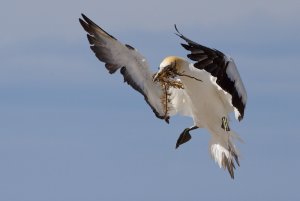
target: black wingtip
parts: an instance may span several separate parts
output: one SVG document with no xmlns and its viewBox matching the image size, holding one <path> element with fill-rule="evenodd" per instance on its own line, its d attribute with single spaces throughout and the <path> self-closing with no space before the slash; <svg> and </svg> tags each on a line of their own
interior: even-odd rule
<svg viewBox="0 0 300 201">
<path fill-rule="evenodd" d="M 80 23 L 83 27 L 88 33 L 93 35 L 95 31 L 93 30 L 95 29 L 99 29 L 107 35 L 113 39 L 117 40 L 116 38 L 108 33 L 94 22 L 85 15 L 82 12 L 81 15 L 83 19 L 79 19 Z"/>
<path fill-rule="evenodd" d="M 81 14 L 81 15 L 83 19 L 87 24 L 92 25 L 98 27 L 100 27 L 85 15 L 82 13 Z"/>
<path fill-rule="evenodd" d="M 183 36 L 179 31 L 176 24 L 174 24 L 174 27 L 177 33 L 175 33 L 177 36 L 182 37 Z"/>
<path fill-rule="evenodd" d="M 86 21 L 89 21 L 90 20 L 85 14 L 81 13 L 82 18 Z"/>
<path fill-rule="evenodd" d="M 82 12 L 81 15 L 83 19 L 79 18 L 79 21 L 81 25 L 84 29 L 86 32 L 90 33 L 90 28 L 88 22 L 90 21 L 89 18 L 87 18 Z"/>
<path fill-rule="evenodd" d="M 177 33 L 174 33 L 182 39 L 185 40 L 188 44 L 199 45 L 199 44 L 191 40 L 183 35 L 178 29 L 176 24 L 174 24 L 175 29 Z"/>
<path fill-rule="evenodd" d="M 177 26 L 178 25 L 174 24 L 174 29 L 175 27 L 176 32 L 179 32 L 177 28 Z"/>
<path fill-rule="evenodd" d="M 79 21 L 81 25 L 86 32 L 90 33 L 90 29 L 89 26 L 83 19 L 79 18 Z"/>
<path fill-rule="evenodd" d="M 81 25 L 85 22 L 80 18 L 79 17 L 79 21 Z"/>
<path fill-rule="evenodd" d="M 93 26 L 98 28 L 102 30 L 99 26 L 85 15 L 82 13 L 81 14 L 81 15 L 83 19 L 84 20 L 80 20 L 82 21 L 89 25 L 89 26 Z"/>
</svg>

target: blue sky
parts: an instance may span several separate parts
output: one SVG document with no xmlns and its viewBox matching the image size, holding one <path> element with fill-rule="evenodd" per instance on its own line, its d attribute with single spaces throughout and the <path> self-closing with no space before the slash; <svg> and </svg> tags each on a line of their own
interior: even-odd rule
<svg viewBox="0 0 300 201">
<path fill-rule="evenodd" d="M 6 1 L 0 9 L 1 32 L 0 51 L 0 200 L 20 201 L 99 200 L 162 200 L 250 200 L 299 200 L 300 159 L 298 146 L 300 142 L 298 119 L 300 96 L 299 66 L 300 46 L 300 3 L 296 1 L 198 1 L 189 0 L 178 3 L 171 1 L 113 1 L 105 2 L 88 0 L 84 2 L 62 1 L 12 1 Z M 244 120 L 240 124 L 232 120 L 232 126 L 246 142 L 238 145 L 242 154 L 241 167 L 236 170 L 236 180 L 231 180 L 227 172 L 220 169 L 210 158 L 208 151 L 209 133 L 204 130 L 193 131 L 193 140 L 175 151 L 174 147 L 178 136 L 182 130 L 192 124 L 191 118 L 174 117 L 169 125 L 155 117 L 140 95 L 123 83 L 120 75 L 110 76 L 89 49 L 85 34 L 78 22 L 80 13 L 84 13 L 120 40 L 137 48 L 147 57 L 154 72 L 164 56 L 171 55 L 185 56 L 187 52 L 179 45 L 180 39 L 174 35 L 173 23 L 176 23 L 183 34 L 198 42 L 225 52 L 234 57 L 248 92 L 248 102 Z"/>
</svg>

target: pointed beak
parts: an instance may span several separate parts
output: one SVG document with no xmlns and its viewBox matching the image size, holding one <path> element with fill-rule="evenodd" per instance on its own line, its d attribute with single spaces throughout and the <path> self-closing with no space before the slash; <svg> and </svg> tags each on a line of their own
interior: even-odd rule
<svg viewBox="0 0 300 201">
<path fill-rule="evenodd" d="M 161 70 L 158 71 L 158 72 L 154 74 L 153 78 L 153 82 L 157 82 L 159 78 L 161 75 Z"/>
</svg>

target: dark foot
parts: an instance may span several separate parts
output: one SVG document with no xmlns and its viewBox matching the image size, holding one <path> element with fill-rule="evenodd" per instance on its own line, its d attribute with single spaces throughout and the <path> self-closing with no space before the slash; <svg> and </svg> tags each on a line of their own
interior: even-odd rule
<svg viewBox="0 0 300 201">
<path fill-rule="evenodd" d="M 186 128 L 180 135 L 177 141 L 176 145 L 176 149 L 182 144 L 186 143 L 187 142 L 191 139 L 191 135 L 189 133 L 189 128 Z"/>
<path fill-rule="evenodd" d="M 222 121 L 221 128 L 225 130 L 226 131 L 230 131 L 228 119 L 226 117 L 222 117 Z"/>
<path fill-rule="evenodd" d="M 180 135 L 177 141 L 176 145 L 176 149 L 181 145 L 187 142 L 191 139 L 191 136 L 189 132 L 190 131 L 199 128 L 196 126 L 191 127 L 193 128 L 188 128 L 184 129 L 184 130 Z"/>
</svg>

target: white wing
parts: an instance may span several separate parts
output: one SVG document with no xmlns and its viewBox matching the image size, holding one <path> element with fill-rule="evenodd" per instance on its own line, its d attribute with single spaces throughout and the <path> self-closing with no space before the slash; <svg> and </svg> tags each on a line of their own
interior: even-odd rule
<svg viewBox="0 0 300 201">
<path fill-rule="evenodd" d="M 212 49 L 199 44 L 187 38 L 180 33 L 175 26 L 178 33 L 177 35 L 183 39 L 188 43 L 186 44 L 180 44 L 187 50 L 192 52 L 186 56 L 192 60 L 197 62 L 193 66 L 198 69 L 204 70 L 211 74 L 211 79 L 212 83 L 216 86 L 218 90 L 222 91 L 221 95 L 223 100 L 227 102 L 227 107 L 230 107 L 234 110 L 236 119 L 242 120 L 244 116 L 244 112 L 247 100 L 247 94 L 244 86 L 237 69 L 233 59 L 225 55 L 221 52 L 215 49 Z"/>
<path fill-rule="evenodd" d="M 187 109 L 183 109 L 184 106 L 179 107 L 179 103 L 186 102 L 185 94 L 175 89 L 170 90 L 172 101 L 171 99 L 169 110 L 166 111 L 162 102 L 162 98 L 165 92 L 159 83 L 153 82 L 151 73 L 145 58 L 134 48 L 128 45 L 124 45 L 97 25 L 82 13 L 83 20 L 79 19 L 82 26 L 88 34 L 87 35 L 90 45 L 90 47 L 100 61 L 104 62 L 106 67 L 111 74 L 115 73 L 119 69 L 124 78 L 124 82 L 126 82 L 133 88 L 139 92 L 144 96 L 145 100 L 150 106 L 157 117 L 168 121 L 170 115 L 175 115 L 178 111 L 187 114 Z"/>
</svg>

